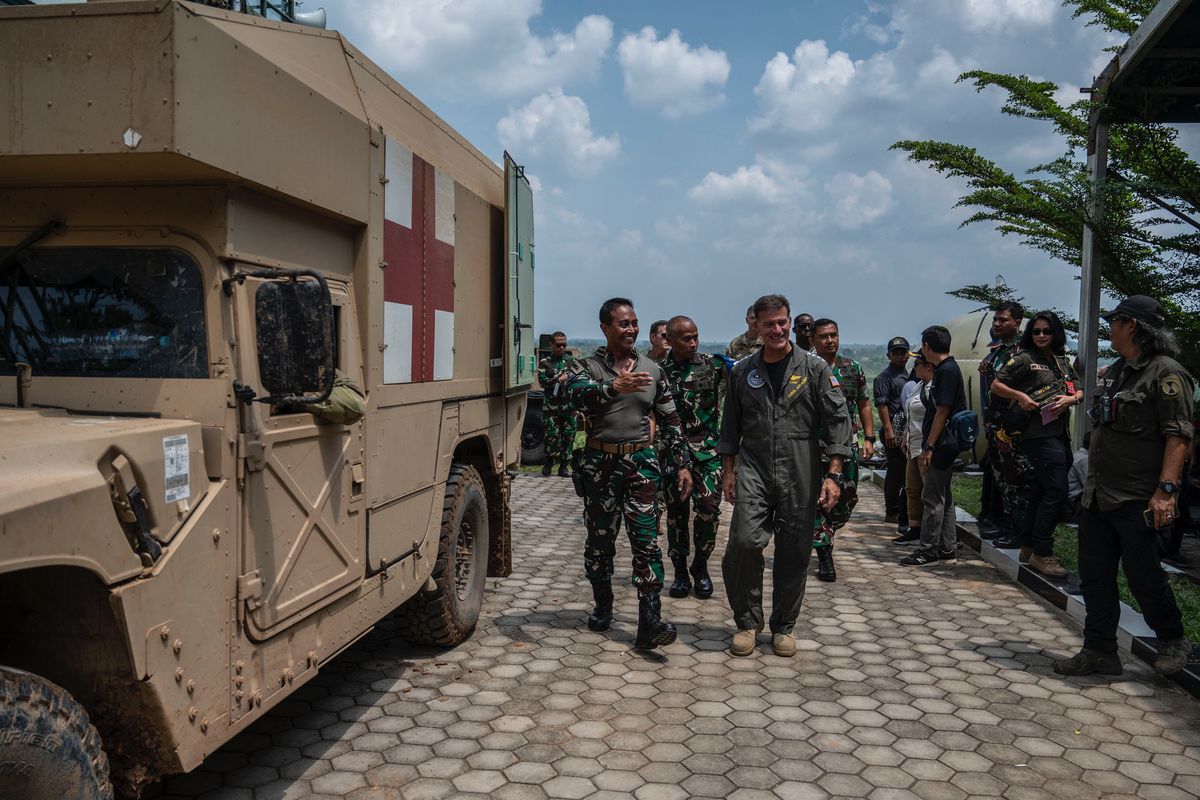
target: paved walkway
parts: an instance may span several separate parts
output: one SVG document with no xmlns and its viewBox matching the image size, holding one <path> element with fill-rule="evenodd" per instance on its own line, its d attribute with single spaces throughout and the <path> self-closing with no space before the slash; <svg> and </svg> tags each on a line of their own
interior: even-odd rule
<svg viewBox="0 0 1200 800">
<path fill-rule="evenodd" d="M 522 477 L 514 482 L 515 573 L 490 585 L 480 629 L 471 641 L 451 652 L 413 651 L 381 629 L 325 667 L 314 683 L 215 755 L 197 773 L 169 780 L 149 797 L 248 800 L 295 798 L 616 798 L 913 798 L 1188 798 L 1200 797 L 1200 705 L 1128 656 L 1124 680 L 1060 679 L 1049 668 L 1050 659 L 1074 651 L 1081 642 L 1076 627 L 972 557 L 953 567 L 901 568 L 882 522 L 880 494 L 868 486 L 851 527 L 838 538 L 838 583 L 810 581 L 795 659 L 773 656 L 765 636 L 753 658 L 731 659 L 725 652 L 730 629 L 722 591 L 708 601 L 663 599 L 666 616 L 680 627 L 680 639 L 657 656 L 631 651 L 637 603 L 629 585 L 618 588 L 618 622 L 608 635 L 590 633 L 583 624 L 591 595 L 581 578 L 582 520 L 569 480 Z M 628 546 L 622 542 L 617 574 L 628 575 Z"/>
</svg>

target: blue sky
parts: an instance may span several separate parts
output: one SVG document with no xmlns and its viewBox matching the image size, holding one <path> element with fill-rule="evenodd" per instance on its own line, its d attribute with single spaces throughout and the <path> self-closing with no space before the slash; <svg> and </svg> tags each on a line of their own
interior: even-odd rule
<svg viewBox="0 0 1200 800">
<path fill-rule="evenodd" d="M 944 291 L 1001 275 L 1036 305 L 1078 308 L 1077 272 L 983 226 L 958 229 L 965 212 L 951 208 L 961 187 L 887 149 L 900 138 L 939 138 L 969 144 L 1011 168 L 1021 169 L 1060 154 L 1061 144 L 1039 123 L 1003 117 L 1000 92 L 977 93 L 953 79 L 968 68 L 1020 72 L 1055 81 L 1072 102 L 1106 62 L 1111 37 L 1071 19 L 1058 0 L 815 0 L 732 4 L 727 2 L 548 3 L 527 0 L 325 0 L 330 27 L 340 31 L 497 161 L 506 148 L 535 178 L 538 329 L 597 336 L 596 308 L 609 295 L 632 297 L 644 324 L 682 312 L 697 319 L 703 339 L 729 339 L 741 330 L 743 309 L 763 292 L 783 292 L 799 311 L 837 318 L 845 342 L 881 342 L 972 309 Z"/>
</svg>

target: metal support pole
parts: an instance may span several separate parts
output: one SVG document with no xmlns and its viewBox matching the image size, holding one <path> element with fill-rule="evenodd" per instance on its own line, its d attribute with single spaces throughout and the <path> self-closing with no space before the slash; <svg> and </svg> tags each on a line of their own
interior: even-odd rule
<svg viewBox="0 0 1200 800">
<path fill-rule="evenodd" d="M 1098 328 L 1101 290 L 1102 252 L 1099 240 L 1091 226 L 1086 224 L 1083 232 L 1079 321 L 1079 357 L 1083 374 L 1085 399 L 1091 400 L 1097 384 Z M 1104 213 L 1103 186 L 1107 170 L 1107 158 L 1109 125 L 1102 118 L 1099 106 L 1092 109 L 1089 120 L 1088 169 L 1090 192 L 1088 215 L 1091 220 L 1101 221 Z M 1088 425 L 1087 414 L 1077 413 L 1074 417 L 1074 437 L 1077 444 L 1081 442 Z M 1099 82 L 1092 99 L 1103 102 Z"/>
</svg>

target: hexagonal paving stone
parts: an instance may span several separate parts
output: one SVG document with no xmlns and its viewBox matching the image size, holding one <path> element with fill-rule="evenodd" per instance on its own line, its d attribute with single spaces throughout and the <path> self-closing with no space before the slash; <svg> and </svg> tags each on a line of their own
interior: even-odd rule
<svg viewBox="0 0 1200 800">
<path fill-rule="evenodd" d="M 199 771 L 148 788 L 146 800 L 250 800 L 255 793 L 275 799 L 394 800 L 459 796 L 503 800 L 730 797 L 742 800 L 832 797 L 941 800 L 999 796 L 1009 800 L 1135 795 L 1143 800 L 1200 795 L 1200 704 L 1147 678 L 1149 669 L 1126 656 L 1127 675 L 1109 683 L 1052 676 L 1050 659 L 1079 646 L 1077 625 L 1048 610 L 965 550 L 957 568 L 913 572 L 896 565 L 878 491 L 864 483 L 852 522 L 839 533 L 839 582 L 809 585 L 795 659 L 773 657 L 763 637 L 755 657 L 732 660 L 726 652 L 730 630 L 722 586 L 711 600 L 664 598 L 664 614 L 681 627 L 677 643 L 652 653 L 631 651 L 637 598 L 626 582 L 617 586 L 616 625 L 604 635 L 583 627 L 592 598 L 578 571 L 584 534 L 578 501 L 567 482 L 521 476 L 512 481 L 513 575 L 490 581 L 475 637 L 452 650 L 426 651 L 404 647 L 389 620 L 336 659 L 322 663 L 320 674 L 205 762 Z M 629 576 L 629 548 L 618 546 L 617 574 Z M 728 515 L 723 515 L 717 557 L 722 551 Z"/>
</svg>

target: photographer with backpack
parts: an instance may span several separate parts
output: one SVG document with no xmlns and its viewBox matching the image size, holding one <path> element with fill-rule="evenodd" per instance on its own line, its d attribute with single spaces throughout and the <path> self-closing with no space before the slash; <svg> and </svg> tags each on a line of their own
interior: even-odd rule
<svg viewBox="0 0 1200 800">
<path fill-rule="evenodd" d="M 1018 352 L 1001 365 L 991 386 L 992 394 L 1011 403 L 1004 426 L 1033 466 L 1034 479 L 1029 487 L 1028 510 L 1019 521 L 1020 561 L 1046 577 L 1065 578 L 1067 573 L 1053 552 L 1053 531 L 1068 502 L 1068 474 L 1073 461 L 1069 438 L 1070 407 L 1082 401 L 1083 393 L 1070 358 L 1065 354 L 1066 332 L 1057 314 L 1043 310 L 1032 317 L 1022 336 Z"/>
<path fill-rule="evenodd" d="M 954 461 L 962 450 L 971 446 L 978 431 L 977 418 L 967 407 L 964 379 L 957 363 L 950 354 L 951 334 L 944 326 L 930 326 L 923 331 L 921 353 L 934 368 L 930 390 L 924 397 L 926 412 L 922 427 L 923 445 L 918 464 L 924 472 L 924 485 L 922 493 L 923 511 L 920 548 L 899 562 L 907 566 L 926 566 L 941 563 L 952 564 L 956 562 L 957 539 L 951 481 Z"/>
</svg>

